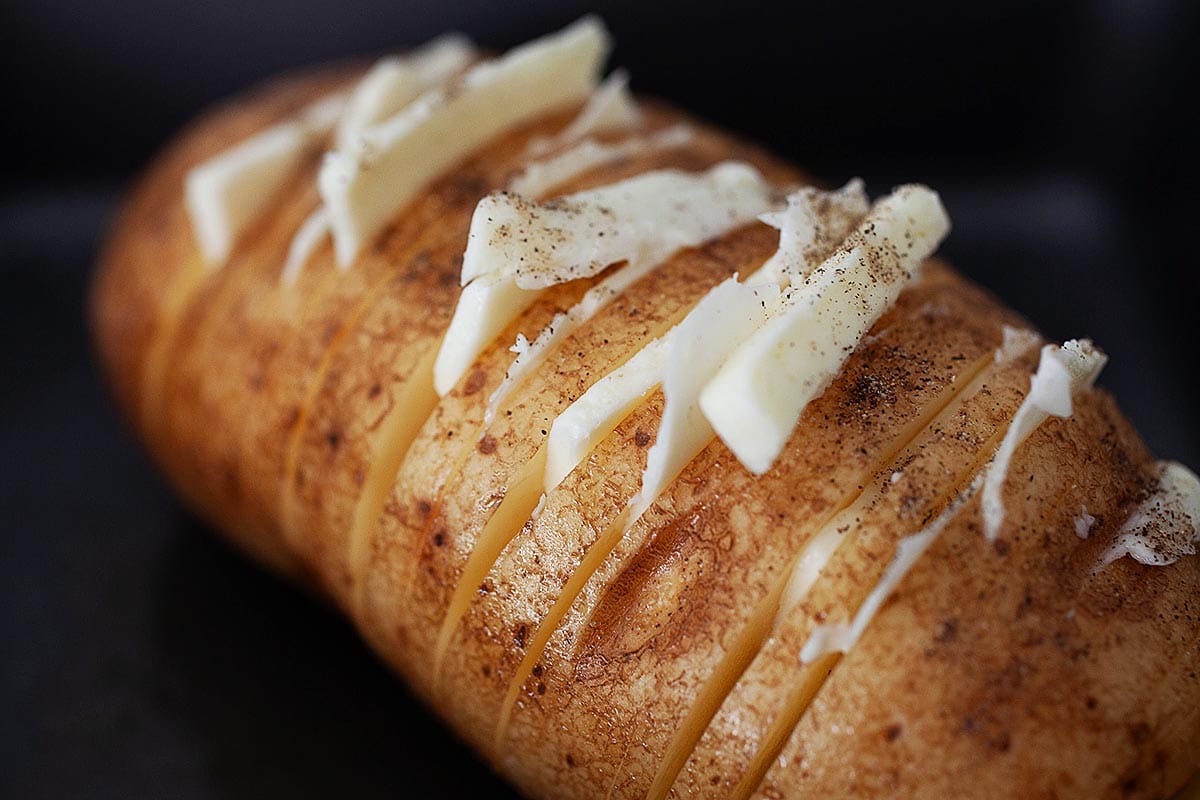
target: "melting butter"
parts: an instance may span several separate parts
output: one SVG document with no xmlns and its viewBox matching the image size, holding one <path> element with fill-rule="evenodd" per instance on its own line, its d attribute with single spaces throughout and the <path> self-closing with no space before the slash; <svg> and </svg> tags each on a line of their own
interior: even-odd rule
<svg viewBox="0 0 1200 800">
<path fill-rule="evenodd" d="M 694 130 L 689 126 L 681 124 L 644 136 L 632 136 L 611 144 L 600 143 L 591 138 L 587 138 L 555 156 L 544 160 L 531 162 L 509 182 L 508 191 L 529 198 L 542 198 L 550 190 L 596 167 L 652 153 L 684 147 L 694 139 Z"/>
<path fill-rule="evenodd" d="M 306 153 L 331 132 L 347 101 L 343 94 L 334 94 L 309 105 L 293 118 L 262 131 L 193 168 L 185 178 L 185 202 L 201 253 L 208 264 L 215 266 L 226 262 L 237 241 L 247 228 L 270 207 L 280 191 L 300 166 Z"/>
<path fill-rule="evenodd" d="M 817 625 L 800 651 L 801 663 L 811 663 L 826 654 L 850 652 L 886 600 L 968 501 L 976 494 L 983 482 L 981 472 L 965 491 L 961 493 L 925 528 L 900 540 L 894 555 L 876 584 L 855 613 L 852 621 Z"/>
<path fill-rule="evenodd" d="M 320 244 L 330 234 L 330 220 L 328 212 L 323 206 L 318 206 L 301 225 L 290 244 L 280 282 L 285 286 L 293 285 L 298 279 L 305 265 Z"/>
<path fill-rule="evenodd" d="M 1001 486 L 1012 453 L 1024 438 L 1053 412 L 1063 416 L 1071 415 L 1071 394 L 1090 388 L 1107 358 L 1088 341 L 1071 340 L 1060 347 L 1048 344 L 1042 348 L 1038 370 L 1031 380 L 1031 390 L 1015 414 L 995 455 L 974 478 L 966 489 L 956 496 L 934 520 L 921 530 L 901 539 L 884 573 L 849 621 L 826 624 L 816 627 L 801 650 L 800 660 L 809 664 L 826 654 L 850 652 L 886 600 L 967 503 L 977 494 L 982 493 L 981 512 L 984 516 L 986 536 L 989 487 Z M 996 363 L 1010 362 L 1037 342 L 1034 332 L 1005 328 L 1003 345 L 995 353 Z M 1082 518 L 1089 519 L 1088 530 L 1094 521 L 1082 507 Z M 808 583 L 814 582 L 818 569 Z"/>
<path fill-rule="evenodd" d="M 629 74 L 624 70 L 616 70 L 592 93 L 581 112 L 558 134 L 552 137 L 535 139 L 529 146 L 530 155 L 539 157 L 571 145 L 591 135 L 613 131 L 634 129 L 642 125 L 642 116 L 635 100 L 629 90 Z"/>
<path fill-rule="evenodd" d="M 1082 540 L 1086 540 L 1091 534 L 1093 528 L 1097 521 L 1095 517 L 1088 513 L 1086 505 L 1081 505 L 1080 514 L 1074 519 L 1074 526 L 1077 537 Z"/>
<path fill-rule="evenodd" d="M 1114 542 L 1101 557 L 1098 569 L 1126 556 L 1146 565 L 1163 566 L 1171 564 L 1185 556 L 1195 556 L 1200 542 L 1200 479 L 1186 467 L 1176 462 L 1164 461 L 1158 463 L 1159 478 L 1157 487 L 1132 513 L 1122 526 Z"/>
<path fill-rule="evenodd" d="M 672 342 L 692 327 L 704 328 L 704 299 L 687 317 L 694 321 L 680 333 L 680 325 L 645 347 L 624 365 L 602 378 L 554 420 L 547 444 L 546 490 L 556 486 L 608 433 L 662 381 L 669 359 L 686 358 Z M 787 284 L 795 274 L 801 276 L 819 264 L 822 257 L 852 230 L 866 212 L 868 204 L 860 181 L 854 181 L 832 193 L 809 188 L 790 195 L 786 211 L 764 213 L 760 219 L 781 229 L 779 250 L 745 281 L 746 286 Z M 760 298 L 763 321 L 779 307 L 779 293 L 765 290 Z M 738 331 L 726 330 L 722 348 L 734 348 L 762 322 Z M 693 422 L 711 438 L 713 434 L 707 423 Z M 720 364 L 695 367 L 708 370 L 707 378 Z M 713 291 L 730 292 L 722 285 Z M 684 402 L 675 391 L 676 403 Z"/>
<path fill-rule="evenodd" d="M 464 289 L 434 368 L 438 391 L 445 395 L 495 336 L 521 313 L 544 287 L 596 274 L 607 266 L 625 261 L 625 265 L 590 289 L 580 303 L 551 323 L 547 340 L 539 336 L 529 350 L 541 354 L 597 312 L 614 297 L 677 250 L 702 243 L 750 222 L 769 205 L 769 189 L 763 177 L 747 165 L 726 161 L 699 175 L 668 170 L 647 173 L 542 205 L 511 194 L 494 194 L 481 201 L 475 212 L 463 264 Z M 485 295 L 472 290 L 481 281 L 488 287 Z"/>
<path fill-rule="evenodd" d="M 985 535 L 990 540 L 996 539 L 1004 518 L 1002 491 L 1011 459 L 1022 442 L 1050 416 L 1069 418 L 1073 411 L 1072 395 L 1091 387 L 1106 363 L 1108 358 L 1087 339 L 1068 341 L 1061 346 L 1047 345 L 1043 347 L 1037 371 L 1031 378 L 1029 392 L 1016 412 L 992 461 L 983 490 L 982 503 Z"/>
<path fill-rule="evenodd" d="M 734 353 L 700 395 L 700 405 L 708 421 L 745 467 L 757 475 L 767 471 L 781 452 L 808 403 L 821 394 L 859 344 L 862 337 L 918 276 L 923 260 L 931 254 L 949 230 L 949 221 L 936 193 L 923 186 L 908 185 L 879 201 L 837 252 L 809 274 L 794 282 L 785 299 L 784 307 Z"/>
<path fill-rule="evenodd" d="M 814 630 L 801 653 L 802 662 L 809 663 L 831 652 L 847 652 L 858 639 L 884 601 L 957 513 L 981 487 L 984 477 L 982 471 L 973 478 L 967 489 L 957 495 L 931 523 L 916 533 L 901 539 L 893 559 L 877 584 L 865 599 L 851 621 L 823 625 Z M 855 513 L 852 505 L 823 527 L 808 543 L 793 565 L 782 598 L 777 620 L 789 613 L 806 597 L 827 566 L 853 526 L 848 518 Z M 1033 331 L 1003 326 L 1002 343 L 993 353 L 993 361 L 998 366 L 1010 364 L 1037 345 L 1041 338 Z M 966 391 L 979 391 L 986 386 L 986 378 L 980 375 Z M 903 476 L 903 470 L 891 472 L 887 480 L 890 485 L 896 484 Z"/>
<path fill-rule="evenodd" d="M 351 263 L 365 244 L 428 183 L 495 136 L 513 126 L 580 101 L 596 86 L 603 61 L 609 48 L 609 38 L 601 23 L 590 16 L 555 34 L 532 41 L 495 60 L 477 64 L 450 85 L 429 90 L 392 117 L 361 132 L 355 146 L 328 154 L 317 182 L 325 205 L 329 208 L 337 258 L 343 265 Z"/>
</svg>

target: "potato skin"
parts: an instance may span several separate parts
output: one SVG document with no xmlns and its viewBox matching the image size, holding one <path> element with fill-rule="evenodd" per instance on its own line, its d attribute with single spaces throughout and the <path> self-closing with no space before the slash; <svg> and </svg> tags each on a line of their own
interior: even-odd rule
<svg viewBox="0 0 1200 800">
<path fill-rule="evenodd" d="M 876 327 L 830 389 L 810 408 L 780 462 L 762 480 L 749 477 L 719 441 L 709 446 L 603 563 L 553 634 L 533 676 L 522 688 L 509 733 L 498 750 L 491 739 L 501 700 L 532 634 L 594 538 L 634 490 L 662 407 L 657 395 L 636 411 L 548 499 L 543 515 L 520 530 L 495 564 L 453 637 L 441 676 L 432 675 L 432 646 L 466 558 L 516 470 L 535 453 L 554 414 L 731 272 L 747 273 L 774 251 L 775 233 L 757 224 L 672 258 L 572 335 L 485 427 L 482 410 L 512 357 L 506 347 L 519 330 L 530 337 L 580 293 L 579 285 L 552 290 L 496 341 L 422 425 L 394 481 L 360 575 L 348 561 L 348 531 L 363 483 L 382 444 L 374 433 L 402 408 L 404 386 L 441 336 L 457 296 L 457 271 L 473 203 L 519 168 L 526 141 L 561 127 L 569 112 L 508 133 L 429 187 L 347 273 L 334 270 L 329 246 L 318 249 L 294 290 L 277 286 L 290 235 L 315 204 L 314 160 L 225 266 L 200 270 L 181 191 L 187 168 L 354 77 L 351 70 L 328 70 L 268 85 L 203 117 L 161 154 L 130 193 L 101 256 L 90 305 L 96 342 L 119 405 L 187 502 L 250 554 L 331 597 L 387 662 L 501 772 L 531 797 L 641 797 L 698 690 L 818 522 L 867 485 L 887 452 L 936 433 L 910 424 L 936 414 L 999 343 L 1001 326 L 1024 323 L 990 297 L 939 263 Z M 967 506 L 831 675 L 758 788 L 759 796 L 1162 797 L 1180 787 L 1200 763 L 1200 558 L 1151 569 L 1125 559 L 1093 577 L 1092 560 L 1148 486 L 1153 459 L 1106 394 L 1084 394 L 1072 419 L 1048 422 L 1019 450 L 1010 477 L 1008 532 L 995 547 L 979 534 L 977 502 Z M 783 627 L 731 691 L 674 785 L 674 796 L 723 796 L 733 787 L 800 670 L 786 648 L 800 645 L 821 601 L 826 614 L 885 564 L 898 537 L 913 530 L 897 504 Z M 590 171 L 562 191 L 602 184 L 657 166 L 699 169 L 727 157 L 749 160 L 782 185 L 804 181 L 792 167 L 660 104 L 649 104 L 652 127 L 688 120 L 702 132 L 689 147 Z M 943 464 L 911 488 L 925 499 L 947 495 L 972 450 L 949 448 Z M 1101 521 L 1090 540 L 1079 541 L 1071 524 L 1082 503 Z M 978 411 L 1002 424 L 1020 393 L 1015 390 Z"/>
</svg>

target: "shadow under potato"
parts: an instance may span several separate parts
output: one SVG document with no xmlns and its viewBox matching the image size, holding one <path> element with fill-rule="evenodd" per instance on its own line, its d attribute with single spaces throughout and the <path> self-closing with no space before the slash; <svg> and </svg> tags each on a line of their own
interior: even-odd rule
<svg viewBox="0 0 1200 800">
<path fill-rule="evenodd" d="M 180 533 L 165 554 L 156 597 L 155 643 L 162 661 L 163 711 L 193 733 L 196 747 L 206 753 L 206 773 L 215 795 L 232 798 L 286 797 L 290 798 L 468 796 L 512 797 L 516 796 L 429 714 L 373 656 L 334 611 L 245 560 L 194 519 L 181 515 Z"/>
</svg>

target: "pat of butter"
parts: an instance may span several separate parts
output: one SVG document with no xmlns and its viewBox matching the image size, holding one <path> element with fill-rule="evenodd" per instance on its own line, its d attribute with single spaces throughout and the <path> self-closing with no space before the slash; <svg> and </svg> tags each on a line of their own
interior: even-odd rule
<svg viewBox="0 0 1200 800">
<path fill-rule="evenodd" d="M 432 87 L 441 84 L 460 72 L 476 57 L 476 50 L 468 39 L 458 34 L 449 34 L 433 40 L 407 55 L 383 58 L 375 64 L 357 84 L 338 123 L 336 140 L 338 149 L 353 149 L 361 146 L 359 138 L 366 129 L 397 113 Z"/>
<path fill-rule="evenodd" d="M 1046 345 L 1042 349 L 1037 371 L 1031 378 L 1030 391 L 1019 406 L 991 463 L 984 483 L 981 503 L 986 538 L 993 541 L 998 534 L 1004 515 L 1002 492 L 1011 459 L 1022 442 L 1050 416 L 1069 418 L 1073 411 L 1072 395 L 1092 386 L 1107 361 L 1107 357 L 1088 340 L 1071 340 L 1060 346 Z"/>
<path fill-rule="evenodd" d="M 462 284 L 491 273 L 507 275 L 523 288 L 536 289 L 596 275 L 610 265 L 623 261 L 635 262 L 660 261 L 678 249 L 699 243 L 752 220 L 769 207 L 769 186 L 755 169 L 740 162 L 724 162 L 699 175 L 675 170 L 651 171 L 620 182 L 539 203 L 508 193 L 492 194 L 480 201 L 474 214 L 462 268 Z"/>
<path fill-rule="evenodd" d="M 685 146 L 695 137 L 692 127 L 680 124 L 645 136 L 635 136 L 610 144 L 604 144 L 588 138 L 555 156 L 542 161 L 531 162 L 509 182 L 508 191 L 529 198 L 540 198 L 553 188 L 582 174 L 589 169 L 646 154 Z"/>
<path fill-rule="evenodd" d="M 238 238 L 267 209 L 301 164 L 306 152 L 331 131 L 345 103 L 345 97 L 337 93 L 307 107 L 294 118 L 264 130 L 192 169 L 185 178 L 185 202 L 203 256 L 210 265 L 219 265 L 227 260 Z"/>
<path fill-rule="evenodd" d="M 773 284 L 747 285 L 738 283 L 736 275 L 709 292 L 672 332 L 662 382 L 665 406 L 655 442 L 648 453 L 640 490 L 631 502 L 630 525 L 653 504 L 662 491 L 715 436 L 698 403 L 702 389 L 740 343 L 762 326 L 780 302 L 780 288 Z"/>
<path fill-rule="evenodd" d="M 671 171 L 648 172 L 631 179 L 569 196 L 569 207 L 579 212 L 576 216 L 564 212 L 568 204 L 537 204 L 512 195 L 493 195 L 481 201 L 474 215 L 463 268 L 464 280 L 469 282 L 462 295 L 471 301 L 469 308 L 460 301 L 438 357 L 435 372 L 438 393 L 447 393 L 496 334 L 532 303 L 532 294 L 547 286 L 593 275 L 605 267 L 622 261 L 627 264 L 586 293 L 581 303 L 551 325 L 551 333 L 534 341 L 526 365 L 543 356 L 551 345 L 584 322 L 629 285 L 681 248 L 697 245 L 750 222 L 770 204 L 767 184 L 757 172 L 743 164 L 727 162 L 698 175 Z M 598 218 L 609 221 L 630 219 L 634 222 L 609 236 L 590 222 Z M 538 280 L 522 280 L 517 273 L 525 263 L 538 265 Z M 481 280 L 490 286 L 485 296 L 474 297 L 468 290 Z"/>
<path fill-rule="evenodd" d="M 616 70 L 593 92 L 580 114 L 554 137 L 537 139 L 530 143 L 529 151 L 531 155 L 542 156 L 573 144 L 593 134 L 637 128 L 641 123 L 641 114 L 636 101 L 628 89 L 629 75 L 625 70 Z"/>
<path fill-rule="evenodd" d="M 547 458 L 544 482 L 546 492 L 551 491 L 661 382 L 669 349 L 667 337 L 660 337 L 643 348 L 624 364 L 593 385 L 554 420 L 547 443 Z"/>
<path fill-rule="evenodd" d="M 474 66 L 450 86 L 429 91 L 388 120 L 362 131 L 357 148 L 329 153 L 317 179 L 322 198 L 329 209 L 337 257 L 343 265 L 351 263 L 362 248 L 422 187 L 498 134 L 522 122 L 580 101 L 593 90 L 609 46 L 609 37 L 598 19 L 586 18 L 559 32 L 518 47 L 499 59 Z"/>
<path fill-rule="evenodd" d="M 536 300 L 539 292 L 519 288 L 515 283 L 500 276 L 492 275 L 475 281 L 463 289 L 458 301 L 454 315 L 444 337 L 435 362 L 434 371 L 435 388 L 442 397 L 449 392 L 478 356 L 509 324 Z"/>
<path fill-rule="evenodd" d="M 1150 566 L 1167 566 L 1186 556 L 1195 556 L 1200 542 L 1200 479 L 1186 467 L 1176 462 L 1163 461 L 1158 463 L 1159 479 L 1156 489 L 1134 511 L 1122 526 L 1114 542 L 1101 557 L 1100 566 L 1105 566 L 1127 555 L 1142 564 Z"/>
<path fill-rule="evenodd" d="M 823 392 L 869 329 L 917 276 L 922 263 L 936 248 L 949 229 L 949 221 L 937 195 L 926 187 L 910 184 L 876 203 L 859 227 L 833 256 L 805 277 L 794 282 L 784 307 L 731 356 L 700 396 L 700 406 L 713 427 L 747 469 L 758 475 L 767 471 L 782 450 L 808 403 Z"/>
<path fill-rule="evenodd" d="M 679 326 L 648 345 L 623 366 L 602 378 L 554 421 L 547 445 L 546 491 L 557 485 L 662 379 L 668 352 L 676 352 L 671 344 Z M 779 251 L 746 280 L 746 285 L 787 283 L 792 275 L 803 275 L 820 263 L 821 258 L 848 234 L 866 212 L 868 204 L 860 181 L 853 181 L 839 191 L 829 192 L 806 188 L 789 196 L 787 211 L 762 214 L 760 219 L 781 229 Z M 703 316 L 714 301 L 702 301 L 688 316 Z M 519 355 L 514 367 L 531 360 L 536 343 Z M 768 314 L 779 306 L 777 291 L 768 304 L 763 297 L 763 311 Z M 728 329 L 722 347 L 732 348 L 741 342 Z M 748 335 L 758 326 L 747 326 L 742 332 Z M 729 292 L 723 284 L 713 291 Z M 557 321 L 549 330 L 559 331 Z M 691 325 L 706 325 L 702 320 Z"/>
</svg>

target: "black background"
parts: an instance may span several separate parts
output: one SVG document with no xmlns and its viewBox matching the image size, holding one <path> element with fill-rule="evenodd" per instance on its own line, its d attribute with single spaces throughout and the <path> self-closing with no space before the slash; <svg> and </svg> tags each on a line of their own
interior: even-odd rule
<svg viewBox="0 0 1200 800">
<path fill-rule="evenodd" d="M 0 467 L 2 678 L 0 794 L 5 797 L 395 797 L 506 791 L 425 714 L 330 612 L 231 553 L 180 508 L 120 428 L 91 366 L 81 304 L 94 252 L 122 186 L 161 142 L 205 104 L 288 67 L 403 47 L 456 27 L 489 46 L 506 47 L 567 23 L 586 10 L 600 10 L 617 37 L 614 62 L 629 67 L 637 90 L 660 95 L 785 152 L 829 183 L 862 174 L 875 194 L 905 179 L 926 181 L 941 191 L 956 226 L 943 252 L 1057 338 L 1090 334 L 1114 357 L 1104 378 L 1157 453 L 1200 466 L 1200 430 L 1193 397 L 1197 306 L 1195 82 L 1200 5 L 1183 0 L 1063 4 L 1014 0 L 1003 3 L 612 3 L 371 0 L 367 2 L 94 2 L 4 0 L 0 13 L 4 162 L 0 169 Z"/>
</svg>

